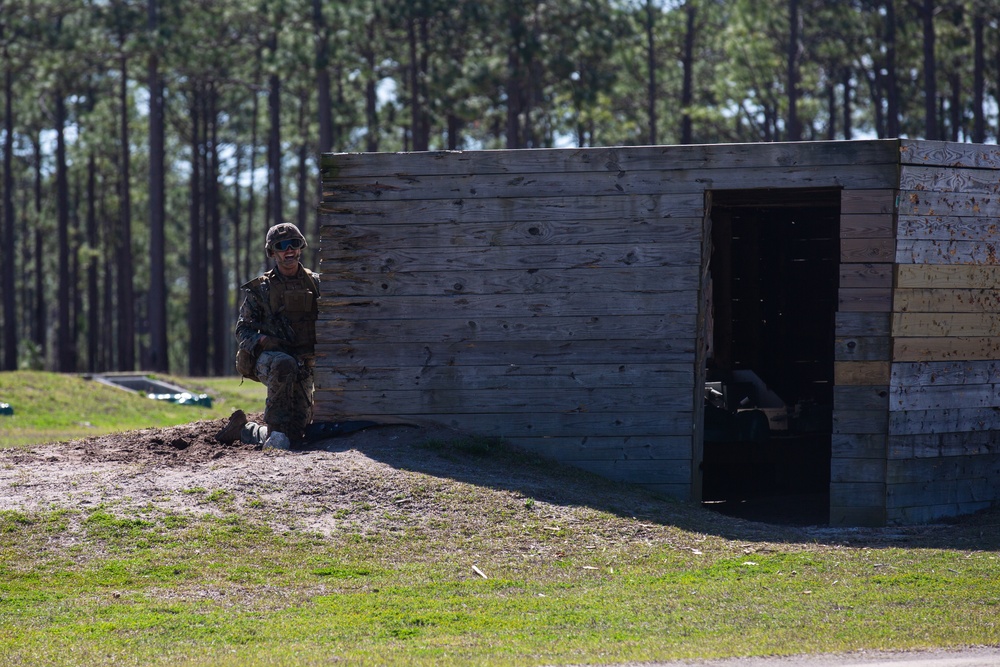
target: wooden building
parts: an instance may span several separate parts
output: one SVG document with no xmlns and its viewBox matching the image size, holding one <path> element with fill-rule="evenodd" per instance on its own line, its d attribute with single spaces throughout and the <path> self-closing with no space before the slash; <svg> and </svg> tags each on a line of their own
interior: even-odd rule
<svg viewBox="0 0 1000 667">
<path fill-rule="evenodd" d="M 741 494 L 818 495 L 832 525 L 918 524 L 991 506 L 1000 494 L 1000 148 L 993 146 L 902 140 L 375 154 L 324 155 L 320 259 L 323 289 L 319 329 L 316 420 L 368 417 L 386 421 L 434 421 L 480 435 L 500 437 L 527 450 L 682 499 L 730 498 Z"/>
</svg>

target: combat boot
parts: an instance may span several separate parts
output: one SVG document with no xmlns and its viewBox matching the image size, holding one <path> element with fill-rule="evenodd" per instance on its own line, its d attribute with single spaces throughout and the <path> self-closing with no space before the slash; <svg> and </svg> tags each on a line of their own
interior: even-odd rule
<svg viewBox="0 0 1000 667">
<path fill-rule="evenodd" d="M 215 439 L 220 442 L 226 444 L 232 444 L 240 439 L 242 430 L 247 423 L 247 418 L 244 411 L 238 409 L 232 413 L 227 425 L 215 435 Z"/>
</svg>

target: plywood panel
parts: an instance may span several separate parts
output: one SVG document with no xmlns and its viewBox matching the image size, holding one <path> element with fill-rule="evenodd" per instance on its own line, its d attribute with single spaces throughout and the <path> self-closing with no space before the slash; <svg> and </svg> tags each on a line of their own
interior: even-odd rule
<svg viewBox="0 0 1000 667">
<path fill-rule="evenodd" d="M 944 193 L 929 191 L 900 191 L 898 212 L 900 216 L 976 216 L 997 217 L 1000 212 L 1000 198 L 995 196 L 973 193 Z"/>
<path fill-rule="evenodd" d="M 893 335 L 900 337 L 987 337 L 991 334 L 1000 331 L 1000 314 L 996 313 L 896 313 L 893 317 Z"/>
<path fill-rule="evenodd" d="M 898 221 L 898 230 L 897 235 L 900 239 L 913 240 L 960 241 L 976 241 L 983 242 L 995 240 L 998 231 L 995 218 L 980 216 L 950 216 L 946 215 L 924 216 L 900 215 Z"/>
<path fill-rule="evenodd" d="M 911 140 L 903 139 L 900 143 L 900 160 L 904 165 L 943 166 L 956 168 L 969 167 L 992 169 L 1000 169 L 1000 149 L 994 145 L 982 145 L 941 141 Z"/>
<path fill-rule="evenodd" d="M 644 217 L 632 220 L 614 216 L 608 219 L 579 220 L 558 218 L 531 221 L 441 222 L 413 223 L 405 214 L 394 218 L 376 223 L 363 219 L 346 224 L 338 216 L 323 216 L 321 230 L 324 256 L 336 258 L 338 251 L 350 252 L 358 250 L 381 251 L 385 250 L 484 248 L 531 246 L 574 246 L 582 243 L 620 245 L 658 243 L 700 243 L 702 234 L 702 218 L 656 218 Z"/>
<path fill-rule="evenodd" d="M 833 414 L 833 434 L 883 434 L 887 431 L 888 415 L 884 410 L 853 410 L 849 411 L 835 410 Z"/>
<path fill-rule="evenodd" d="M 948 241 L 900 239 L 897 243 L 895 258 L 898 264 L 989 264 L 994 265 L 1000 263 L 997 253 L 997 243 L 991 240 L 975 241 Z"/>
<path fill-rule="evenodd" d="M 894 238 L 894 217 L 890 214 L 842 214 L 840 218 L 840 238 L 845 239 L 849 238 L 853 239 L 858 238 L 868 239 L 877 238 Z"/>
<path fill-rule="evenodd" d="M 970 194 L 971 193 L 993 195 L 1000 194 L 1000 183 L 996 176 L 996 171 L 990 169 L 968 168 L 953 166 L 943 166 L 904 165 L 900 172 L 900 190 L 947 192 Z"/>
<path fill-rule="evenodd" d="M 890 238 L 853 238 L 841 240 L 841 263 L 892 263 L 895 253 L 895 241 Z"/>
<path fill-rule="evenodd" d="M 1000 290 L 992 289 L 968 289 L 938 288 L 936 289 L 896 289 L 893 296 L 895 312 L 952 313 L 967 312 L 965 313 L 991 312 L 1000 309 Z"/>
<path fill-rule="evenodd" d="M 889 313 L 892 308 L 893 291 L 889 288 L 841 288 L 838 292 L 838 312 L 848 313 L 853 312 Z"/>
<path fill-rule="evenodd" d="M 608 196 L 702 192 L 707 182 L 725 182 L 725 189 L 786 188 L 818 188 L 841 187 L 846 179 L 855 188 L 878 188 L 895 187 L 895 171 L 880 164 L 856 164 L 846 174 L 842 165 L 802 165 L 796 168 L 762 166 L 754 169 L 695 168 L 671 171 L 668 179 L 661 170 L 637 170 L 558 172 L 427 174 L 416 176 L 405 174 L 385 174 L 374 177 L 342 177 L 323 185 L 323 201 L 330 203 L 357 201 L 384 201 L 420 199 L 487 199 L 499 197 L 545 197 L 557 193 L 561 196 Z"/>
<path fill-rule="evenodd" d="M 835 386 L 833 390 L 834 404 L 835 409 L 839 411 L 880 411 L 884 412 L 888 410 L 889 390 L 888 385 L 870 385 L 848 386 Z"/>
<path fill-rule="evenodd" d="M 1000 361 L 994 360 L 971 361 L 967 360 L 958 360 L 954 361 L 924 362 L 899 362 L 892 364 L 891 381 L 893 385 L 914 386 L 923 386 L 1000 383 Z"/>
<path fill-rule="evenodd" d="M 889 435 L 941 434 L 946 433 L 968 433 L 982 431 L 1000 431 L 1000 413 L 994 407 L 975 408 L 941 409 L 898 412 L 889 412 Z"/>
<path fill-rule="evenodd" d="M 890 365 L 887 361 L 837 361 L 834 366 L 835 376 L 835 384 L 839 386 L 858 385 L 889 385 Z"/>
<path fill-rule="evenodd" d="M 836 457 L 831 461 L 831 483 L 835 484 L 848 483 L 883 483 L 885 479 L 885 471 L 886 463 L 884 459 L 870 458 L 859 458 L 855 459 Z"/>
<path fill-rule="evenodd" d="M 832 459 L 871 459 L 882 460 L 886 459 L 887 437 L 883 432 L 879 434 L 833 434 L 832 439 Z"/>
<path fill-rule="evenodd" d="M 895 176 L 899 157 L 899 140 L 889 140 L 736 144 L 592 148 L 562 148 L 513 151 L 447 151 L 415 153 L 323 154 L 321 162 L 324 180 L 369 176 L 404 175 L 415 178 L 430 174 L 504 174 L 602 172 L 614 174 L 639 170 L 671 172 L 705 168 L 749 170 L 760 167 L 780 167 L 793 172 L 795 165 L 851 166 L 881 163 Z M 849 170 L 842 170 L 841 186 L 850 181 Z"/>
<path fill-rule="evenodd" d="M 834 342 L 835 360 L 840 361 L 890 361 L 890 347 L 888 337 L 878 337 L 837 337 Z"/>
<path fill-rule="evenodd" d="M 893 265 L 885 263 L 841 263 L 840 268 L 840 288 L 891 288 L 893 284 Z"/>
<path fill-rule="evenodd" d="M 927 386 L 913 385 L 893 386 L 890 390 L 890 410 L 913 411 L 940 409 L 982 408 L 1000 405 L 1000 385 L 990 384 L 967 384 L 963 385 L 949 385 Z"/>
<path fill-rule="evenodd" d="M 897 267 L 897 287 L 912 289 L 994 289 L 1000 286 L 1000 265 L 945 264 L 902 264 Z"/>
<path fill-rule="evenodd" d="M 842 194 L 841 201 L 841 215 L 869 214 L 892 215 L 895 211 L 897 192 L 894 188 L 865 190 L 845 189 Z"/>
<path fill-rule="evenodd" d="M 936 337 L 893 338 L 893 359 L 903 362 L 920 361 L 979 360 L 990 360 L 1000 358 L 1000 337 L 960 337 L 955 336 L 946 338 Z"/>
<path fill-rule="evenodd" d="M 888 336 L 890 332 L 890 312 L 848 312 L 838 311 L 836 315 L 836 333 L 837 337 L 868 336 Z"/>
<path fill-rule="evenodd" d="M 888 442 L 888 458 L 904 460 L 918 458 L 959 457 L 1000 454 L 1000 432 L 994 431 L 968 432 L 890 436 Z"/>
</svg>

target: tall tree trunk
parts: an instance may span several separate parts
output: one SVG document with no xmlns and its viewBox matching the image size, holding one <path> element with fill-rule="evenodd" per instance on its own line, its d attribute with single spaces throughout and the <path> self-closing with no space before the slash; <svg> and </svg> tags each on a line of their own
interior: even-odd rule
<svg viewBox="0 0 1000 667">
<path fill-rule="evenodd" d="M 379 147 L 379 122 L 377 100 L 375 51 L 371 46 L 371 41 L 374 37 L 374 27 L 371 21 L 368 26 L 368 44 L 365 48 L 365 55 L 368 73 L 365 86 L 366 114 L 366 151 L 371 152 L 377 152 Z"/>
<path fill-rule="evenodd" d="M 412 141 L 412 150 L 417 151 L 426 151 L 427 147 L 423 142 L 424 138 L 421 131 L 423 110 L 422 106 L 423 100 L 420 91 L 420 77 L 417 32 L 417 19 L 412 5 L 407 20 L 407 32 L 409 55 L 409 61 L 408 73 L 410 93 L 410 113 L 411 117 L 410 130 Z"/>
<path fill-rule="evenodd" d="M 697 7 L 692 0 L 688 0 L 685 7 L 686 17 L 683 64 L 682 101 L 681 144 L 693 144 L 693 125 L 691 111 L 694 102 L 693 83 L 694 55 L 696 32 Z"/>
<path fill-rule="evenodd" d="M 282 159 L 281 150 L 280 121 L 281 99 L 281 80 L 277 73 L 272 73 L 269 78 L 269 119 L 270 120 L 268 150 L 269 196 L 269 210 L 272 226 L 283 223 L 283 198 L 281 180 L 281 165 Z M 272 54 L 277 53 L 278 37 L 276 30 L 270 36 L 270 49 Z"/>
<path fill-rule="evenodd" d="M 799 141 L 803 137 L 798 113 L 798 84 L 799 78 L 798 63 L 801 50 L 800 43 L 800 37 L 801 21 L 799 9 L 799 0 L 789 0 L 788 4 L 789 22 L 789 36 L 787 56 L 787 71 L 788 123 L 787 132 L 789 141 Z"/>
<path fill-rule="evenodd" d="M 506 148 L 511 149 L 524 148 L 521 129 L 521 115 L 524 105 L 523 77 L 522 70 L 523 66 L 519 45 L 523 42 L 525 30 L 520 12 L 520 3 L 516 3 L 508 9 L 508 20 L 509 42 L 507 58 L 507 113 Z"/>
<path fill-rule="evenodd" d="M 925 139 L 934 140 L 939 139 L 937 119 L 937 94 L 936 71 L 934 12 L 935 0 L 923 0 L 919 11 L 922 20 L 923 34 L 924 93 L 925 97 Z"/>
<path fill-rule="evenodd" d="M 886 72 L 885 79 L 886 109 L 886 136 L 893 138 L 900 137 L 900 103 L 896 62 L 896 17 L 894 0 L 885 0 L 884 6 L 885 12 L 885 46 L 886 50 L 885 65 Z"/>
<path fill-rule="evenodd" d="M 65 101 L 61 90 L 57 89 L 55 95 L 56 165 L 56 199 L 58 235 L 59 275 L 58 281 L 60 298 L 58 302 L 58 339 L 57 371 L 62 372 L 75 372 L 76 366 L 75 341 L 72 336 L 71 317 L 73 286 L 71 281 L 69 193 L 65 135 L 66 115 Z"/>
<path fill-rule="evenodd" d="M 206 211 L 211 233 L 211 257 L 212 279 L 211 301 L 212 313 L 211 329 L 212 335 L 212 366 L 214 374 L 218 376 L 224 375 L 231 366 L 228 344 L 231 325 L 228 318 L 227 303 L 230 289 L 223 261 L 222 224 L 219 196 L 218 114 L 217 105 L 218 93 L 213 83 L 208 90 L 208 112 L 205 116 L 207 130 L 205 136 L 210 139 L 206 157 L 207 167 L 205 171 Z"/>
<path fill-rule="evenodd" d="M 35 175 L 34 184 L 34 206 L 36 223 L 34 233 L 34 284 L 33 323 L 34 341 L 37 346 L 40 357 L 45 360 L 47 356 L 48 342 L 47 312 L 44 287 L 44 256 L 45 234 L 41 223 L 43 204 L 43 179 L 42 175 L 43 163 L 40 138 L 33 137 L 33 144 Z"/>
<path fill-rule="evenodd" d="M 121 209 L 120 245 L 116 260 L 119 268 L 118 277 L 118 338 L 120 370 L 131 371 L 135 369 L 135 309 L 131 222 L 130 161 L 129 115 L 127 91 L 127 59 L 122 55 L 121 71 L 120 96 L 121 117 L 120 121 L 121 145 L 120 201 Z"/>
<path fill-rule="evenodd" d="M 191 126 L 192 130 L 191 153 L 189 256 L 189 308 L 188 312 L 189 344 L 188 352 L 189 360 L 189 374 L 196 377 L 207 375 L 208 325 L 208 310 L 204 254 L 205 242 L 204 226 L 202 220 L 202 184 L 203 144 L 201 140 L 201 118 L 202 92 L 199 85 L 192 89 L 191 112 Z"/>
<path fill-rule="evenodd" d="M 851 103 L 852 83 L 851 68 L 845 67 L 843 71 L 843 114 L 844 140 L 852 140 L 852 112 L 853 108 Z"/>
<path fill-rule="evenodd" d="M 655 33 L 656 21 L 656 7 L 652 0 L 646 0 L 645 9 L 645 23 L 647 78 L 646 94 L 648 125 L 648 133 L 647 140 L 650 145 L 656 145 L 658 141 L 658 118 L 656 105 L 658 96 L 656 45 Z M 687 73 L 685 69 L 685 77 Z"/>
<path fill-rule="evenodd" d="M 312 0 L 312 8 L 316 39 L 316 78 L 318 101 L 319 147 L 318 153 L 330 152 L 333 147 L 333 126 L 331 85 L 329 71 L 329 42 L 330 38 L 323 10 L 323 0 Z"/>
<path fill-rule="evenodd" d="M 96 182 L 96 156 L 92 148 L 88 156 L 87 191 L 86 237 L 90 255 L 87 265 L 87 326 L 88 330 L 87 351 L 87 370 L 92 373 L 104 370 L 98 363 L 100 333 L 101 329 L 100 322 L 98 255 L 97 250 L 99 243 L 97 227 L 96 200 L 97 195 Z"/>
<path fill-rule="evenodd" d="M 148 30 L 155 43 L 150 52 L 148 67 L 149 107 L 149 209 L 150 243 L 150 280 L 148 306 L 149 310 L 150 349 L 151 370 L 165 372 L 169 370 L 167 334 L 167 293 L 165 269 L 165 176 L 164 172 L 165 150 L 165 130 L 163 86 L 159 73 L 156 39 L 159 28 L 158 0 L 148 0 Z"/>
<path fill-rule="evenodd" d="M 2 370 L 16 370 L 18 359 L 18 337 L 16 297 L 17 293 L 15 281 L 16 274 L 15 239 L 14 228 L 15 224 L 13 164 L 14 140 L 12 98 L 13 94 L 13 76 L 6 48 L 4 53 L 5 69 L 5 100 L 4 125 L 5 135 L 3 151 L 3 232 L 2 237 L 3 251 L 2 255 L 3 269 L 2 275 L 3 303 L 3 340 L 4 350 Z"/>
<path fill-rule="evenodd" d="M 973 20 L 974 46 L 974 64 L 973 87 L 974 99 L 973 106 L 974 122 L 972 139 L 973 143 L 985 143 L 986 137 L 984 102 L 985 96 L 985 56 L 984 33 L 985 21 L 981 8 L 977 8 Z"/>
<path fill-rule="evenodd" d="M 254 257 L 260 258 L 261 252 L 254 253 L 254 249 L 260 247 L 256 242 L 264 236 L 257 236 L 254 226 L 255 208 L 255 190 L 256 156 L 258 151 L 259 105 L 259 94 L 255 91 L 253 96 L 251 130 L 251 141 L 249 166 L 250 184 L 248 191 L 247 211 L 245 267 L 244 274 L 248 279 L 254 270 Z"/>
</svg>

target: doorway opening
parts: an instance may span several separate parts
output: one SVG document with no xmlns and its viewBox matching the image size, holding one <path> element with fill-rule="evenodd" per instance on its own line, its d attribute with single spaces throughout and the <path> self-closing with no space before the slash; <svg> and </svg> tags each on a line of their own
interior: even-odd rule
<svg viewBox="0 0 1000 667">
<path fill-rule="evenodd" d="M 728 514 L 777 523 L 816 524 L 828 522 L 834 376 L 835 320 L 838 301 L 840 189 L 712 191 L 711 200 L 712 250 L 706 294 L 707 336 L 703 458 L 702 499 L 707 506 Z"/>
</svg>

